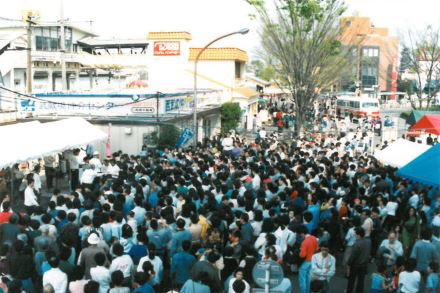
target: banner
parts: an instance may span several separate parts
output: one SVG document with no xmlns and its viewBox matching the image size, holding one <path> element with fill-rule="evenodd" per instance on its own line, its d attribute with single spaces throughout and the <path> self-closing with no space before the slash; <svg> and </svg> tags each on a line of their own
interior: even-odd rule
<svg viewBox="0 0 440 293">
<path fill-rule="evenodd" d="M 187 142 L 191 140 L 193 136 L 193 132 L 189 129 L 188 128 L 184 128 L 179 137 L 177 141 L 176 147 L 181 147 L 187 143 Z"/>
</svg>

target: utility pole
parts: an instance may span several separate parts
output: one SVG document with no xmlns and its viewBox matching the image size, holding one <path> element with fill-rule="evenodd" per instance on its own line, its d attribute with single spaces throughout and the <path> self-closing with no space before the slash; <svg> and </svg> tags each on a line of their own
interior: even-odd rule
<svg viewBox="0 0 440 293">
<path fill-rule="evenodd" d="M 157 92 L 156 95 L 156 114 L 157 130 L 157 138 L 159 138 L 160 132 L 160 126 L 159 121 L 160 123 L 159 112 L 159 106 L 160 102 L 159 100 L 161 92 Z"/>
<path fill-rule="evenodd" d="M 32 72 L 32 24 L 35 24 L 32 19 L 32 15 L 28 15 L 26 21 L 28 22 L 27 31 L 27 44 L 28 42 L 27 49 L 27 90 L 28 94 L 32 94 L 32 77 L 33 79 Z"/>
<path fill-rule="evenodd" d="M 63 92 L 67 91 L 67 85 L 66 68 L 66 64 L 64 59 L 65 49 L 65 41 L 64 20 L 64 0 L 60 0 L 60 39 L 61 37 L 60 44 L 60 61 L 61 65 L 62 85 L 62 90 Z"/>
</svg>

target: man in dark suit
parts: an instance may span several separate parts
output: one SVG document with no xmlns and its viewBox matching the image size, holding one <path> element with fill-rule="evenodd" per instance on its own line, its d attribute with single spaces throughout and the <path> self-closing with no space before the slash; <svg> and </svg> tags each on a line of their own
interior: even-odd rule
<svg viewBox="0 0 440 293">
<path fill-rule="evenodd" d="M 357 282 L 355 293 L 360 293 L 364 292 L 364 279 L 367 272 L 367 267 L 369 260 L 371 249 L 371 242 L 370 238 L 365 237 L 365 230 L 361 227 L 356 227 L 355 230 L 356 239 L 351 256 L 349 258 L 347 266 L 349 276 L 348 281 L 347 293 L 352 293 L 357 280 Z"/>
</svg>

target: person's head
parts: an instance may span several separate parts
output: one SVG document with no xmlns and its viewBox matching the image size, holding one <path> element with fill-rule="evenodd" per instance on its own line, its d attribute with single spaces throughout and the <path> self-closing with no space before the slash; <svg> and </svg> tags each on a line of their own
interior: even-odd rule
<svg viewBox="0 0 440 293">
<path fill-rule="evenodd" d="M 94 257 L 94 259 L 97 265 L 100 266 L 104 266 L 106 259 L 105 254 L 101 252 L 98 252 Z"/>
<path fill-rule="evenodd" d="M 386 272 L 386 266 L 383 264 L 379 264 L 377 267 L 377 272 L 381 274 L 385 274 Z"/>
<path fill-rule="evenodd" d="M 90 280 L 89 282 L 85 284 L 84 289 L 83 288 L 84 293 L 99 293 L 99 287 L 100 287 L 99 283 L 93 280 Z"/>
<path fill-rule="evenodd" d="M 191 248 L 191 241 L 187 240 L 184 240 L 182 243 L 182 247 L 183 251 L 184 251 L 188 252 Z"/>
<path fill-rule="evenodd" d="M 134 276 L 134 280 L 139 286 L 143 286 L 147 281 L 146 274 L 143 272 L 136 272 Z"/>
<path fill-rule="evenodd" d="M 432 231 L 429 229 L 423 229 L 421 232 L 421 237 L 422 239 L 427 241 L 431 240 L 432 236 Z"/>
<path fill-rule="evenodd" d="M 233 290 L 237 293 L 243 293 L 245 291 L 246 287 L 246 286 L 243 280 L 235 280 L 233 284 L 232 285 Z"/>
<path fill-rule="evenodd" d="M 356 238 L 358 238 L 359 239 L 364 237 L 365 235 L 365 230 L 361 227 L 355 227 L 355 232 Z"/>
<path fill-rule="evenodd" d="M 122 272 L 123 271 L 117 270 L 111 274 L 111 279 L 113 286 L 117 287 L 121 287 L 122 284 L 124 280 L 124 276 Z"/>
<path fill-rule="evenodd" d="M 302 225 L 298 227 L 298 231 L 297 229 L 299 235 L 303 236 L 307 234 L 308 232 L 307 227 L 304 225 Z"/>
<path fill-rule="evenodd" d="M 235 278 L 238 280 L 243 280 L 244 274 L 244 270 L 242 268 L 238 268 L 234 273 Z"/>
<path fill-rule="evenodd" d="M 119 243 L 115 243 L 113 246 L 113 253 L 117 256 L 122 256 L 124 252 L 124 250 L 123 246 Z"/>
<path fill-rule="evenodd" d="M 393 231 L 388 234 L 388 239 L 390 244 L 394 244 L 394 241 L 395 243 L 397 237 L 395 232 Z"/>
<path fill-rule="evenodd" d="M 321 253 L 323 257 L 327 257 L 329 253 L 329 247 L 328 242 L 325 241 L 320 244 Z"/>
<path fill-rule="evenodd" d="M 48 259 L 48 261 L 49 265 L 53 268 L 58 268 L 59 264 L 59 258 L 55 256 L 52 256 L 52 257 Z"/>
<path fill-rule="evenodd" d="M 178 229 L 183 230 L 185 226 L 185 220 L 181 218 L 180 218 L 176 221 L 176 225 Z"/>
<path fill-rule="evenodd" d="M 55 292 L 53 286 L 50 284 L 46 284 L 43 288 L 43 293 L 53 293 Z"/>
<path fill-rule="evenodd" d="M 413 272 L 416 268 L 417 264 L 417 262 L 415 258 L 409 258 L 406 263 L 405 266 L 405 270 L 409 272 Z"/>
</svg>

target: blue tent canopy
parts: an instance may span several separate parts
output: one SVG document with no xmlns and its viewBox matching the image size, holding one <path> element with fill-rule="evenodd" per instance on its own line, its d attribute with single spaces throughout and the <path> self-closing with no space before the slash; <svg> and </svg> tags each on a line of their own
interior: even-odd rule
<svg viewBox="0 0 440 293">
<path fill-rule="evenodd" d="M 440 187 L 440 144 L 437 144 L 419 156 L 409 163 L 398 170 L 397 175 L 407 178 L 411 179 L 414 181 L 422 183 L 427 185 Z"/>
</svg>

